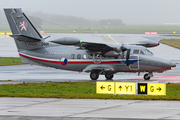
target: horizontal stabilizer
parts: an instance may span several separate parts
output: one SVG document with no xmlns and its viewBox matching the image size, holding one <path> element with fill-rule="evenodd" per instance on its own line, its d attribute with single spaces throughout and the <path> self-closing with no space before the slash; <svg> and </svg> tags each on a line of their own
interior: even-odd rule
<svg viewBox="0 0 180 120">
<path fill-rule="evenodd" d="M 10 36 L 19 41 L 28 42 L 37 42 L 42 40 L 40 39 L 39 39 L 27 36 L 23 35 L 10 35 Z"/>
</svg>

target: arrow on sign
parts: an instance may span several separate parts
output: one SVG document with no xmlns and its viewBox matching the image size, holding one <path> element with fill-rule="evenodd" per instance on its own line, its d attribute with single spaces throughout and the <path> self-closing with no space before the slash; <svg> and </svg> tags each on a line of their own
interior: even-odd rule
<svg viewBox="0 0 180 120">
<path fill-rule="evenodd" d="M 106 88 L 102 85 L 101 88 L 102 90 Z"/>
<path fill-rule="evenodd" d="M 123 86 L 119 86 L 120 92 L 122 88 L 122 87 Z"/>
<path fill-rule="evenodd" d="M 159 88 L 157 88 L 158 91 L 162 91 L 161 90 L 160 86 Z"/>
</svg>

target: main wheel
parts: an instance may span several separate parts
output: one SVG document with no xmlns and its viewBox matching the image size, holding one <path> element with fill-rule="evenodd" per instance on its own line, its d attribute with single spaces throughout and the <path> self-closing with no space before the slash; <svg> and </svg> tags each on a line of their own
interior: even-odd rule
<svg viewBox="0 0 180 120">
<path fill-rule="evenodd" d="M 144 80 L 149 80 L 151 78 L 147 75 L 149 74 L 145 74 L 144 76 Z"/>
<path fill-rule="evenodd" d="M 113 74 L 107 73 L 106 72 L 105 77 L 109 80 L 110 80 L 115 76 Z"/>
<path fill-rule="evenodd" d="M 95 71 L 92 71 L 90 74 L 90 78 L 93 80 L 97 80 L 99 77 L 99 73 Z"/>
</svg>

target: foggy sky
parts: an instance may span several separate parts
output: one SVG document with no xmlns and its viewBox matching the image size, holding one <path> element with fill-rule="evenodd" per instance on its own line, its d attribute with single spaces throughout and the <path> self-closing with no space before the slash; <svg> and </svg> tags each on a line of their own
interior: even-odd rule
<svg viewBox="0 0 180 120">
<path fill-rule="evenodd" d="M 42 11 L 46 13 L 65 15 L 69 15 L 73 16 L 80 17 L 87 19 L 97 19 L 95 20 L 104 19 L 122 19 L 125 24 L 154 24 L 175 23 L 180 23 L 180 0 L 2 0 L 0 4 L 0 9 L 7 8 L 22 8 L 23 11 L 29 11 L 33 13 L 33 12 Z M 4 17 L 5 16 L 0 16 L 0 17 Z"/>
</svg>

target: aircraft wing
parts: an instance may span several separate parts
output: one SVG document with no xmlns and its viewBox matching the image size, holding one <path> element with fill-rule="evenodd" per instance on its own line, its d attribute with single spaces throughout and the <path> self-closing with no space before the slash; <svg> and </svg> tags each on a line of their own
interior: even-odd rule
<svg viewBox="0 0 180 120">
<path fill-rule="evenodd" d="M 65 45 L 71 45 L 80 46 L 82 49 L 82 47 L 88 50 L 97 52 L 101 52 L 105 53 L 103 52 L 115 51 L 122 46 L 120 45 L 122 44 L 119 44 L 113 45 L 104 43 L 88 42 L 81 42 L 83 41 L 77 38 L 69 37 L 63 37 L 65 38 L 61 38 L 50 41 L 51 42 L 58 44 Z"/>
<path fill-rule="evenodd" d="M 100 52 L 104 51 L 108 52 L 109 51 L 114 51 L 115 49 L 107 44 L 99 43 L 88 42 L 84 42 L 80 45 L 83 47 L 88 50 L 93 51 L 102 51 Z"/>
<path fill-rule="evenodd" d="M 88 66 L 82 71 L 85 72 L 91 72 L 93 70 L 98 70 L 105 71 L 105 72 L 109 71 L 113 72 L 114 70 L 114 68 L 110 65 L 109 64 L 105 65 L 99 64 L 101 65 L 97 64 L 93 64 Z"/>
</svg>

